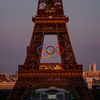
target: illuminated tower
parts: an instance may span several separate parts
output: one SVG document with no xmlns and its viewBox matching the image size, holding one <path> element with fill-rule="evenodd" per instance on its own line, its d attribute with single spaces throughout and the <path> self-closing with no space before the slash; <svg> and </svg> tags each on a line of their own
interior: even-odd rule
<svg viewBox="0 0 100 100">
<path fill-rule="evenodd" d="M 32 37 L 29 46 L 27 46 L 27 55 L 25 61 L 23 65 L 19 65 L 18 72 L 18 79 L 14 87 L 13 91 L 9 97 L 8 100 L 25 100 L 28 95 L 30 95 L 33 90 L 39 89 L 56 87 L 57 88 L 64 89 L 70 92 L 71 95 L 77 98 L 77 100 L 92 100 L 89 94 L 87 86 L 84 81 L 82 76 L 83 70 L 82 65 L 78 65 L 75 58 L 71 44 L 68 32 L 66 23 L 70 20 L 69 19 L 68 17 L 64 15 L 63 6 L 62 0 L 38 0 L 37 16 L 36 14 L 36 16 L 32 18 L 33 24 L 34 22 L 34 27 Z M 56 35 L 58 40 L 58 44 L 59 44 L 57 48 L 59 48 L 61 56 L 61 63 L 40 63 L 40 60 L 43 55 L 41 54 L 44 52 L 42 48 L 44 39 L 44 35 Z M 50 55 L 54 52 L 59 53 L 54 50 L 53 48 L 53 51 L 51 51 L 47 48 L 46 47 L 46 52 Z M 37 51 L 38 49 L 39 53 Z"/>
</svg>

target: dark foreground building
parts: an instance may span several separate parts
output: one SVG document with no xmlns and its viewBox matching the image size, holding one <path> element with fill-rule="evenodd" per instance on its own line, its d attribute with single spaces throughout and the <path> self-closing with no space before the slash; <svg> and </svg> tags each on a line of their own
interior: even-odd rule
<svg viewBox="0 0 100 100">
<path fill-rule="evenodd" d="M 26 96 L 26 100 L 71 100 L 70 93 L 70 92 L 63 89 L 56 88 L 58 89 L 54 88 L 50 89 L 51 88 L 47 89 L 43 88 L 45 89 L 38 89 L 32 92 L 31 93 L 27 98 Z"/>
<path fill-rule="evenodd" d="M 69 95 L 69 94 L 73 97 L 74 97 L 78 100 L 93 100 L 89 93 L 87 86 L 82 77 L 83 69 L 82 65 L 77 64 L 73 51 L 70 40 L 68 32 L 66 23 L 70 20 L 69 19 L 68 17 L 64 15 L 63 6 L 62 0 L 38 0 L 38 3 L 37 14 L 35 17 L 31 18 L 35 25 L 33 31 L 32 37 L 29 46 L 27 46 L 27 55 L 25 61 L 23 65 L 19 65 L 18 72 L 18 79 L 15 85 L 11 94 L 8 98 L 8 100 L 52 100 L 70 100 Z M 45 51 L 44 49 L 43 51 L 43 47 L 44 35 L 56 35 L 58 40 L 58 45 L 55 49 L 53 46 L 47 46 Z M 45 59 L 55 53 L 61 56 L 61 63 L 40 63 L 41 58 Z M 63 99 L 65 95 L 66 98 L 66 92 L 67 94 L 68 99 Z M 53 90 L 53 91 L 48 88 L 57 88 Z M 40 97 L 41 95 L 41 99 L 38 96 L 38 99 L 37 98 L 37 93 Z M 32 94 L 36 97 L 33 99 L 33 96 L 30 95 Z M 44 52 L 48 54 L 46 55 L 42 55 L 45 53 Z M 52 91 L 51 94 L 47 93 L 48 92 L 49 92 Z M 36 94 L 32 92 L 35 91 L 36 93 Z M 60 91 L 62 90 L 63 92 Z"/>
</svg>

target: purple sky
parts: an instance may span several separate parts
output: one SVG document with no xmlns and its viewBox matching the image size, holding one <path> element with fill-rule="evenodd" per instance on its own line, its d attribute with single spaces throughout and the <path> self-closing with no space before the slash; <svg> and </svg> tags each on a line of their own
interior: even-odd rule
<svg viewBox="0 0 100 100">
<path fill-rule="evenodd" d="M 28 45 L 31 38 L 33 28 L 33 24 L 31 20 L 32 16 L 36 15 L 37 4 L 37 0 L 0 0 L 0 72 L 16 73 L 14 72 L 17 71 L 18 65 L 19 64 L 23 64 L 25 59 L 26 53 L 26 46 Z M 64 7 L 65 15 L 69 16 L 70 19 L 68 25 L 68 29 L 72 44 L 77 61 L 79 64 L 83 64 L 85 69 L 88 69 L 88 64 L 94 62 L 97 64 L 97 68 L 100 69 L 100 0 L 63 0 L 64 4 Z"/>
</svg>

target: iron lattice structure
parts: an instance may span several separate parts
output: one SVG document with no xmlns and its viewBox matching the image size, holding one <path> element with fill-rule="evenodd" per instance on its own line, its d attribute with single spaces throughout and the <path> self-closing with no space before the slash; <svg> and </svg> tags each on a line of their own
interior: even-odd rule
<svg viewBox="0 0 100 100">
<path fill-rule="evenodd" d="M 69 20 L 68 16 L 66 16 L 64 15 L 63 6 L 62 0 L 39 0 L 38 2 L 37 15 L 34 17 L 32 17 L 32 21 L 35 23 L 31 40 L 29 46 L 27 46 L 27 55 L 25 61 L 23 65 L 19 65 L 18 74 L 18 79 L 15 85 L 11 94 L 8 98 L 8 100 L 25 100 L 25 97 L 30 94 L 31 90 L 33 90 L 41 88 L 46 88 L 53 87 L 65 89 L 69 91 L 70 91 L 73 96 L 77 97 L 77 100 L 92 100 L 92 99 L 89 93 L 87 86 L 84 81 L 82 76 L 83 68 L 82 70 L 82 65 L 78 65 L 75 58 L 71 44 L 67 28 L 66 24 Z M 49 34 L 47 35 L 53 34 L 57 35 L 58 40 L 58 44 L 64 47 L 64 52 L 61 56 L 61 59 L 62 63 L 40 63 L 40 61 L 41 55 L 38 54 L 36 48 L 41 45 L 43 45 L 44 36 L 45 34 Z M 60 66 L 62 68 L 55 70 L 55 69 L 56 66 Z M 53 66 L 51 70 L 50 66 Z M 42 49 L 39 51 L 42 52 Z M 40 67 L 43 66 L 43 68 Z"/>
</svg>

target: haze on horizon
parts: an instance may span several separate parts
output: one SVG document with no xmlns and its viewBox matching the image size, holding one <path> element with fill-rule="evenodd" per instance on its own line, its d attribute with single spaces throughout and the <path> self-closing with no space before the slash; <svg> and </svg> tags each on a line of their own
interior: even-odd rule
<svg viewBox="0 0 100 100">
<path fill-rule="evenodd" d="M 0 72 L 14 73 L 17 71 L 18 67 L 19 64 L 23 64 L 25 59 L 26 53 L 26 46 L 29 44 L 31 37 L 33 29 L 32 16 L 34 16 L 36 15 L 37 5 L 37 1 L 39 0 L 1 0 L 0 3 Z M 88 69 L 88 65 L 91 63 L 95 62 L 97 64 L 97 68 L 100 69 L 100 0 L 63 0 L 64 5 L 64 9 L 65 15 L 69 16 L 70 19 L 67 25 L 71 41 L 74 51 L 77 61 L 79 64 L 83 64 L 84 65 L 84 69 Z"/>
</svg>

